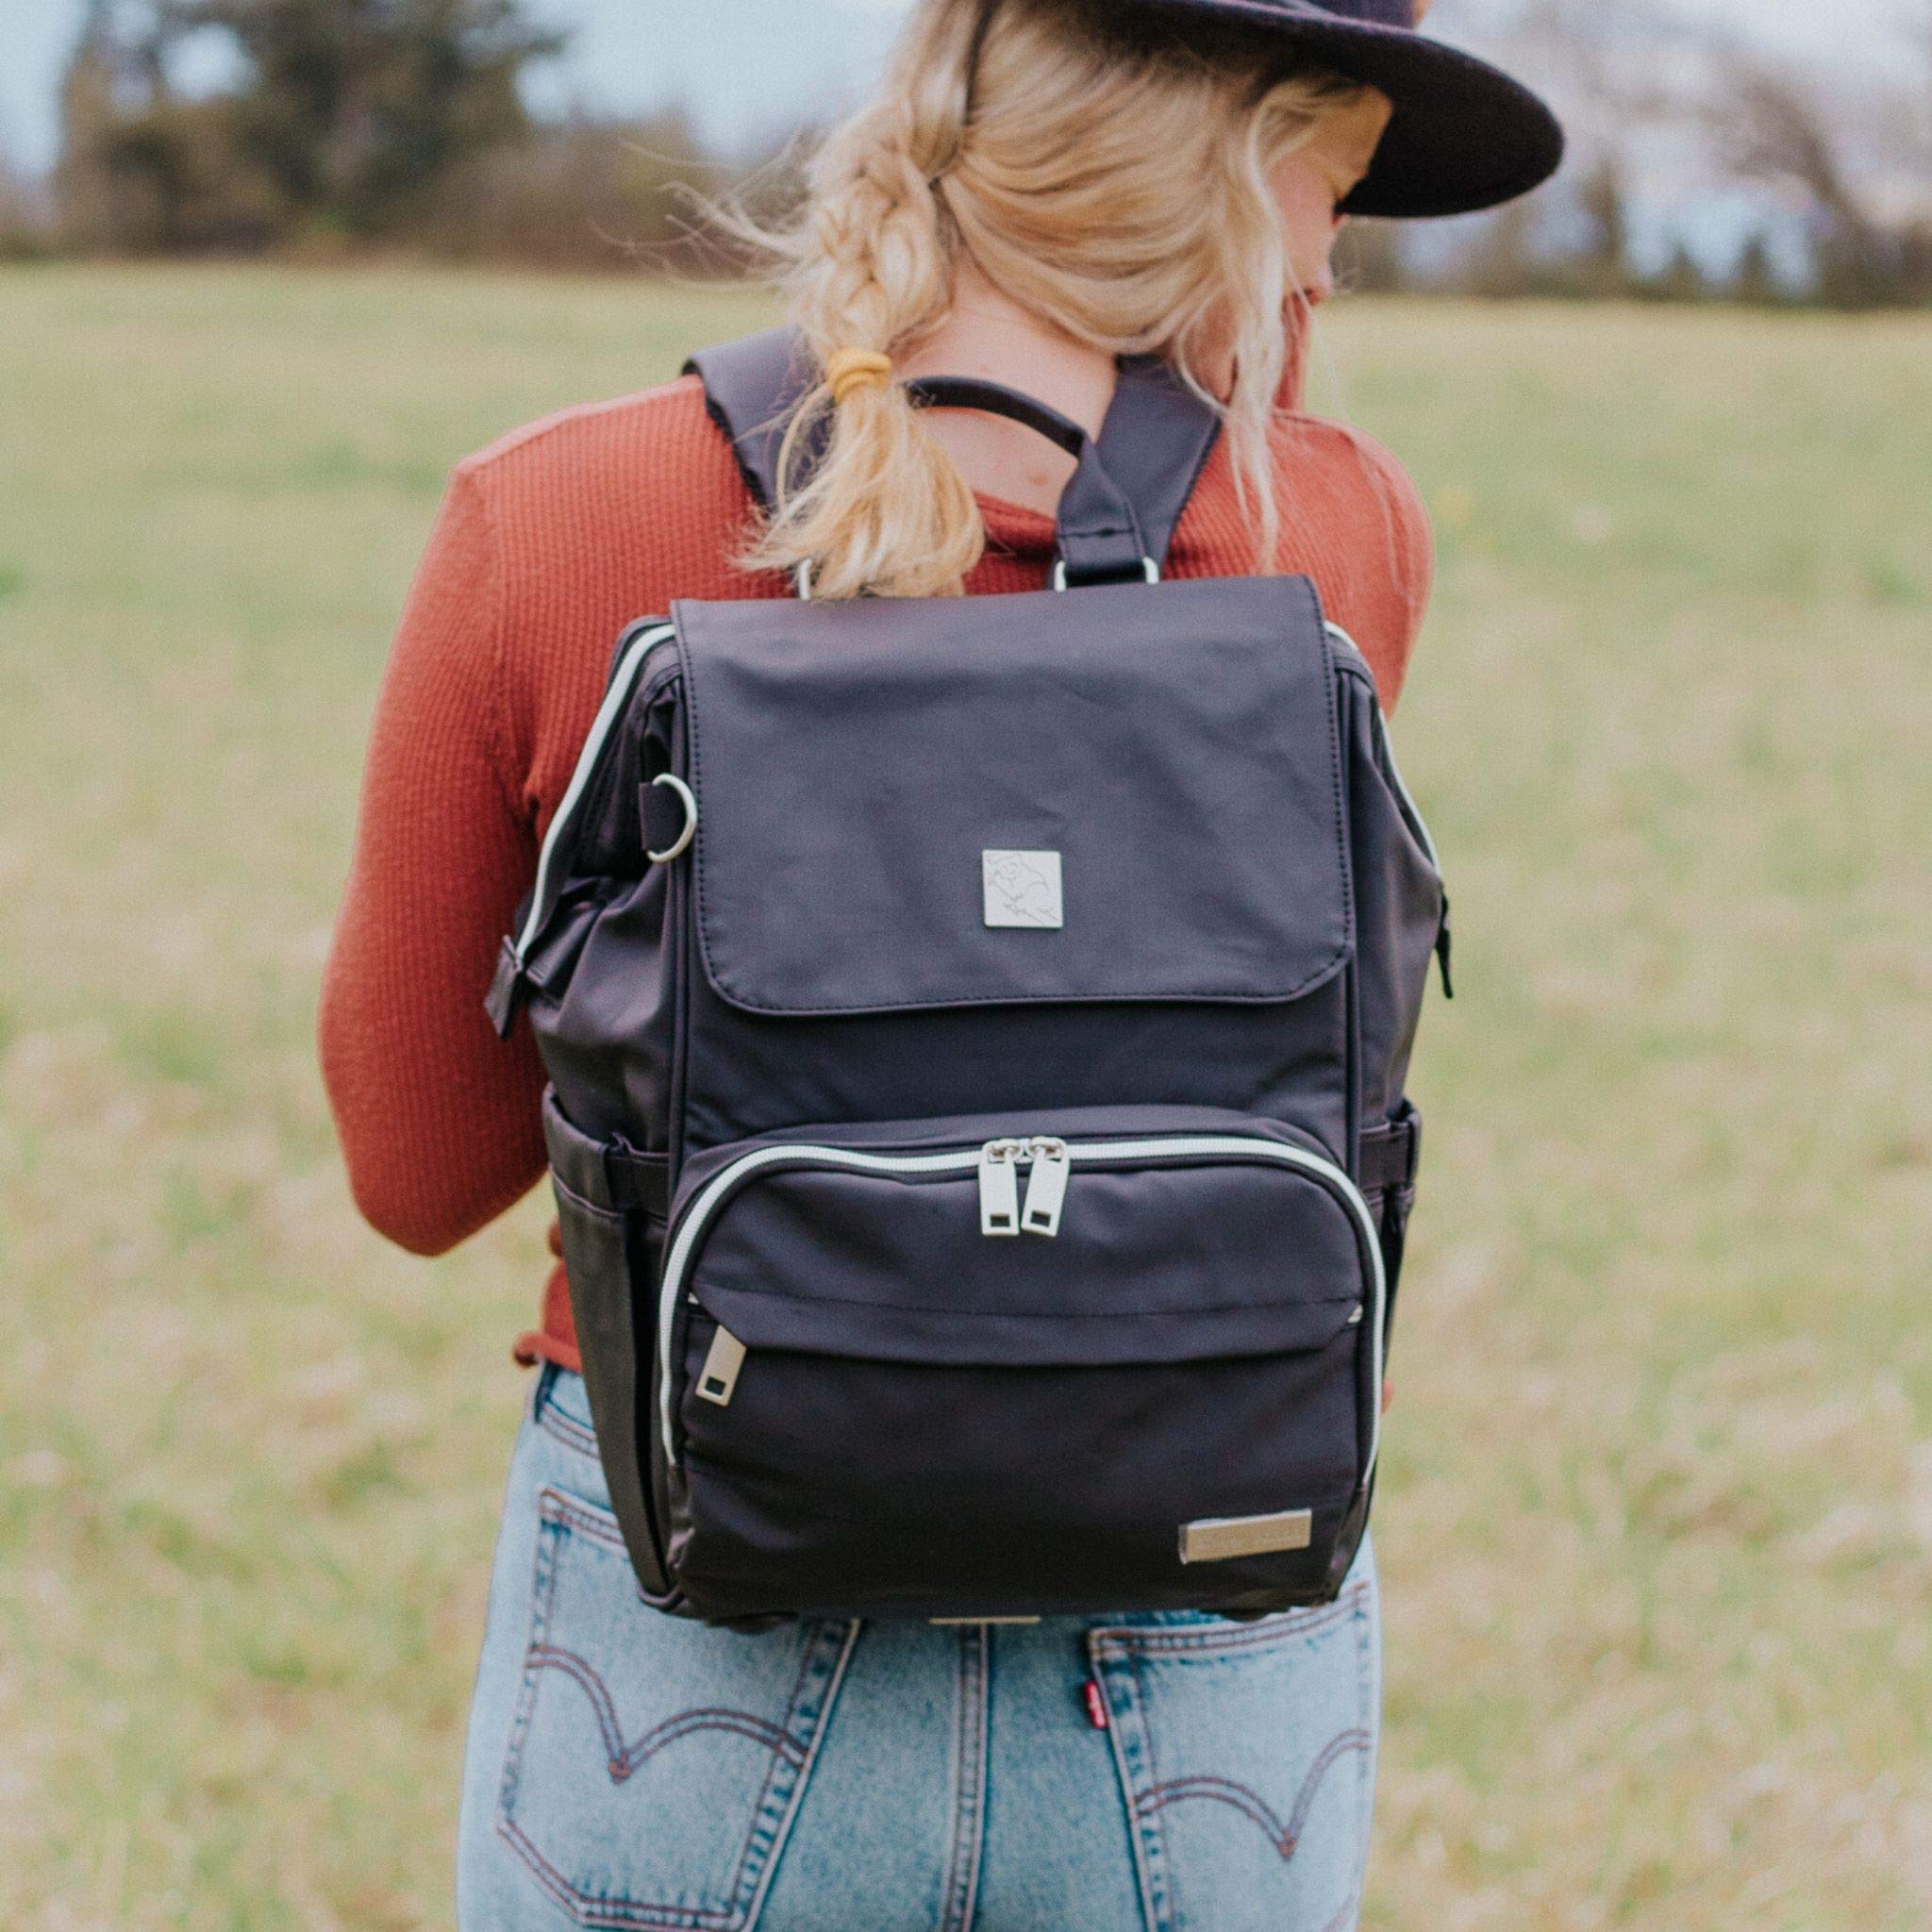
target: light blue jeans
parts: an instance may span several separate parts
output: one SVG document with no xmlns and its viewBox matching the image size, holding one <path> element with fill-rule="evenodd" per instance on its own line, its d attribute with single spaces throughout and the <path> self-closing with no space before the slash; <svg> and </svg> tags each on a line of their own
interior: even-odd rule
<svg viewBox="0 0 1932 1932">
<path fill-rule="evenodd" d="M 1345 1932 L 1357 1924 L 1373 1804 L 1380 1688 L 1378 1604 L 1367 1541 L 1337 1603 L 1244 1624 L 1184 1612 L 1064 1619 L 1014 1626 L 810 1622 L 751 1636 L 666 1618 L 643 1605 L 610 1515 L 581 1380 L 552 1368 L 541 1372 L 512 1462 L 469 1738 L 458 1855 L 459 1932 L 558 1932 L 578 1925 L 652 1932 Z"/>
</svg>

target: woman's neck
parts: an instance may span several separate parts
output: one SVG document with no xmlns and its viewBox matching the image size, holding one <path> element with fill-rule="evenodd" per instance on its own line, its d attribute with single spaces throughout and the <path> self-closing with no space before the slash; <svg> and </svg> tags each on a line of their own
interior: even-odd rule
<svg viewBox="0 0 1932 1932">
<path fill-rule="evenodd" d="M 1051 405 L 1097 437 L 1111 401 L 1118 375 L 1112 357 L 1074 338 L 994 287 L 971 262 L 962 260 L 956 271 L 953 309 L 938 328 L 899 360 L 900 375 L 970 375 L 999 382 Z M 931 427 L 975 491 L 1053 516 L 1074 462 L 1045 438 L 1006 419 L 973 410 L 935 409 Z M 1211 358 L 1202 375 L 1224 397 L 1233 376 L 1232 356 Z"/>
<path fill-rule="evenodd" d="M 976 376 L 1003 384 L 1047 403 L 1097 436 L 1112 397 L 1117 376 L 1112 358 L 1074 339 L 994 288 L 969 263 L 961 263 L 956 278 L 954 307 L 941 326 L 902 358 L 899 373 L 908 376 L 947 375 Z M 975 491 L 1053 515 L 1074 462 L 1046 439 L 1007 419 L 974 411 L 944 409 L 933 412 L 932 428 Z"/>
</svg>

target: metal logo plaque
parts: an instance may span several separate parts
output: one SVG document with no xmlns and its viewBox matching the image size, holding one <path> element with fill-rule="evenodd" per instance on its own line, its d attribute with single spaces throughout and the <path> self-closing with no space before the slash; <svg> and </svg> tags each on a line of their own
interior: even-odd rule
<svg viewBox="0 0 1932 1932">
<path fill-rule="evenodd" d="M 1312 1511 L 1305 1508 L 1273 1514 L 1240 1518 L 1206 1519 L 1183 1524 L 1180 1533 L 1180 1559 L 1183 1564 L 1216 1561 L 1308 1548 L 1312 1539 Z"/>
<path fill-rule="evenodd" d="M 1054 850 L 1038 851 L 988 849 L 982 853 L 984 922 L 988 927 L 1059 929 L 1063 924 L 1061 853 Z"/>
</svg>

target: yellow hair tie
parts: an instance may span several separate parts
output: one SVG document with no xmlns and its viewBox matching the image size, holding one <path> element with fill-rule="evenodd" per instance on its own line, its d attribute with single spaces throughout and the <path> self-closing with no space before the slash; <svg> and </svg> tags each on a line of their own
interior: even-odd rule
<svg viewBox="0 0 1932 1932">
<path fill-rule="evenodd" d="M 825 379 L 831 390 L 834 406 L 841 405 L 858 389 L 869 387 L 888 388 L 892 378 L 891 359 L 882 353 L 858 350 L 842 350 L 831 356 L 825 367 Z"/>
</svg>

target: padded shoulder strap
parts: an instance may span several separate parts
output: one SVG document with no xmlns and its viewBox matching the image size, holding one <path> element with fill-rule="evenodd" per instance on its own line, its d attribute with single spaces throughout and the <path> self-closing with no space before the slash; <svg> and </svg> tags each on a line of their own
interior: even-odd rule
<svg viewBox="0 0 1932 1932">
<path fill-rule="evenodd" d="M 702 378 L 708 413 L 733 448 L 747 486 L 759 505 L 769 511 L 776 502 L 779 450 L 792 412 L 818 377 L 796 329 L 781 326 L 696 352 L 685 363 L 683 373 Z"/>
<path fill-rule="evenodd" d="M 1098 441 L 1099 461 L 1133 507 L 1149 554 L 1164 567 L 1176 526 L 1221 433 L 1220 413 L 1201 400 L 1162 358 L 1151 356 L 1122 359 L 1118 385 Z"/>
<path fill-rule="evenodd" d="M 1220 433 L 1220 416 L 1157 357 L 1123 358 L 1116 391 L 1096 447 L 1081 466 L 1060 504 L 1060 550 L 1071 582 L 1090 582 L 1140 575 L 1141 557 L 1164 564 L 1175 527 Z M 817 377 L 795 329 L 783 326 L 693 354 L 684 368 L 703 379 L 709 414 L 730 442 L 750 491 L 768 510 L 776 499 L 779 451 L 790 417 Z M 935 400 L 965 384 L 936 377 L 921 387 Z M 1029 420 L 1010 407 L 1004 413 Z"/>
</svg>

